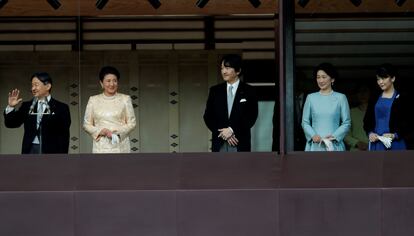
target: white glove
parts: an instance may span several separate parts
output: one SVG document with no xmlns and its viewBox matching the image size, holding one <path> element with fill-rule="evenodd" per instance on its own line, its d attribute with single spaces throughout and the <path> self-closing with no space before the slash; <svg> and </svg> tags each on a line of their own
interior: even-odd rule
<svg viewBox="0 0 414 236">
<path fill-rule="evenodd" d="M 323 142 L 325 146 L 327 151 L 334 151 L 334 147 L 332 141 L 330 139 L 324 138 L 323 138 L 321 142 L 321 143 Z"/>
<path fill-rule="evenodd" d="M 114 145 L 119 143 L 120 141 L 120 139 L 118 135 L 113 134 L 112 137 L 112 144 Z"/>
<path fill-rule="evenodd" d="M 392 138 L 382 136 L 378 136 L 378 139 L 383 143 L 386 148 L 391 148 Z"/>
</svg>

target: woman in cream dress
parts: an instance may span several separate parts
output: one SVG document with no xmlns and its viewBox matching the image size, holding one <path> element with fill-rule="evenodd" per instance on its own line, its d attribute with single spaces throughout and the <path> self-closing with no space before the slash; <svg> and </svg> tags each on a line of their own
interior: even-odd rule
<svg viewBox="0 0 414 236">
<path fill-rule="evenodd" d="M 120 75 L 117 69 L 113 67 L 107 66 L 102 68 L 99 74 L 100 83 L 103 89 L 103 93 L 89 98 L 85 113 L 83 127 L 88 134 L 90 134 L 93 140 L 93 153 L 130 153 L 130 146 L 129 133 L 136 127 L 136 121 L 131 99 L 128 95 L 122 94 L 117 92 Z"/>
</svg>

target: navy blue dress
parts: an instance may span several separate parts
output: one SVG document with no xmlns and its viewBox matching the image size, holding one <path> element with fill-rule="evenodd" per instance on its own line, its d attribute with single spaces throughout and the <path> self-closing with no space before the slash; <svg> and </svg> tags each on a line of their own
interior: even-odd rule
<svg viewBox="0 0 414 236">
<path fill-rule="evenodd" d="M 375 106 L 375 120 L 376 124 L 374 132 L 381 136 L 385 133 L 389 133 L 389 124 L 392 104 L 398 93 L 395 90 L 392 98 L 383 98 L 381 94 Z M 381 141 L 373 142 L 375 143 L 370 143 L 370 150 L 405 150 L 406 146 L 404 139 L 394 139 L 392 142 L 392 146 L 388 149 L 385 147 Z"/>
</svg>

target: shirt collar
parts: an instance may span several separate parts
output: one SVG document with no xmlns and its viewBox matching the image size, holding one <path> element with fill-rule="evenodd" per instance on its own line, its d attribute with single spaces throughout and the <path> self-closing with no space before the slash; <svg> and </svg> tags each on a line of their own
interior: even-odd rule
<svg viewBox="0 0 414 236">
<path fill-rule="evenodd" d="M 227 84 L 227 88 L 228 90 L 229 86 L 231 86 L 234 88 L 231 90 L 236 91 L 237 91 L 237 89 L 240 83 L 240 79 L 238 77 L 237 81 L 232 84 L 228 83 Z"/>
<path fill-rule="evenodd" d="M 46 98 L 47 102 L 49 103 L 51 99 L 51 95 L 49 94 Z M 37 101 L 42 101 L 40 100 L 39 100 Z"/>
</svg>

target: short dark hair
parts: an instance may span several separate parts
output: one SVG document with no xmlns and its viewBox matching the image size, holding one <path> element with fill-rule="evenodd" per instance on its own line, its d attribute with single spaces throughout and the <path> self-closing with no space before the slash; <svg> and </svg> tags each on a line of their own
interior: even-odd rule
<svg viewBox="0 0 414 236">
<path fill-rule="evenodd" d="M 102 82 L 105 76 L 109 74 L 112 74 L 116 76 L 119 81 L 120 77 L 120 74 L 118 70 L 114 67 L 110 66 L 106 66 L 102 67 L 99 73 L 99 78 L 101 82 Z"/>
<path fill-rule="evenodd" d="M 227 54 L 222 57 L 221 64 L 225 65 L 224 66 L 233 68 L 236 72 L 240 72 L 241 71 L 241 67 L 242 61 L 241 56 L 236 54 Z"/>
<path fill-rule="evenodd" d="M 44 85 L 51 84 L 52 86 L 52 79 L 48 73 L 44 72 L 38 72 L 34 73 L 31 77 L 31 82 L 35 77 L 38 78 Z"/>
<path fill-rule="evenodd" d="M 376 74 L 377 76 L 383 78 L 391 77 L 395 77 L 397 74 L 397 69 L 392 64 L 388 63 L 385 63 L 377 67 Z"/>
<path fill-rule="evenodd" d="M 317 72 L 320 70 L 324 71 L 324 72 L 332 78 L 337 79 L 338 77 L 338 73 L 336 69 L 332 64 L 328 63 L 324 62 L 326 63 L 322 63 L 315 67 L 313 73 L 313 77 L 316 78 L 317 76 Z"/>
</svg>

